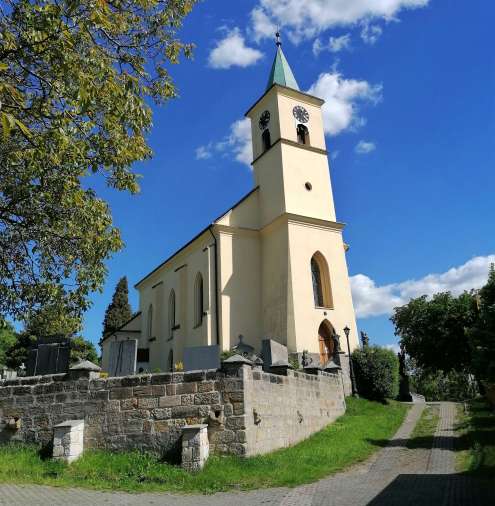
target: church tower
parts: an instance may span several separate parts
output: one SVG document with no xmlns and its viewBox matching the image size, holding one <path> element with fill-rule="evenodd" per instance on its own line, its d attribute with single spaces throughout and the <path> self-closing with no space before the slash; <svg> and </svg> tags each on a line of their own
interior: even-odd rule
<svg viewBox="0 0 495 506">
<path fill-rule="evenodd" d="M 265 92 L 245 115 L 251 119 L 254 182 L 259 194 L 262 265 L 261 301 L 263 316 L 263 328 L 265 336 L 285 340 L 290 352 L 308 351 L 320 357 L 320 364 L 332 356 L 336 345 L 335 334 L 341 335 L 341 347 L 346 351 L 344 328 L 348 326 L 351 350 L 359 345 L 342 235 L 343 224 L 336 221 L 321 107 L 325 101 L 301 91 L 283 51 L 277 33 L 277 49 Z"/>
</svg>

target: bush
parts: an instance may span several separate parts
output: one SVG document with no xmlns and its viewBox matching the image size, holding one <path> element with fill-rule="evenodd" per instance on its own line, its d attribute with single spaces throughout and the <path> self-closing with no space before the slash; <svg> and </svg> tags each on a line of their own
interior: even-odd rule
<svg viewBox="0 0 495 506">
<path fill-rule="evenodd" d="M 352 354 L 352 359 L 357 385 L 359 395 L 368 399 L 382 401 L 388 398 L 393 398 L 397 397 L 399 388 L 399 362 L 395 353 L 390 350 L 376 346 L 366 346 L 365 348 L 355 350 Z"/>
<path fill-rule="evenodd" d="M 411 390 L 424 396 L 427 401 L 455 401 L 453 402 L 463 401 L 475 398 L 478 393 L 477 385 L 472 376 L 464 372 L 452 371 L 445 373 L 441 371 L 436 371 L 432 372 L 416 369 L 410 373 L 410 380 Z"/>
</svg>

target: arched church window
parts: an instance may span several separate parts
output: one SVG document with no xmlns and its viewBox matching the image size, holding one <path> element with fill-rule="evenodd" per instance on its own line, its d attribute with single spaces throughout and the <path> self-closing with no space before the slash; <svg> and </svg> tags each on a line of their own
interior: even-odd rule
<svg viewBox="0 0 495 506">
<path fill-rule="evenodd" d="M 262 134 L 262 137 L 263 151 L 267 151 L 271 146 L 271 138 L 269 129 L 265 129 Z"/>
<path fill-rule="evenodd" d="M 194 319 L 194 323 L 196 327 L 202 324 L 204 308 L 203 282 L 202 274 L 198 272 L 195 282 L 195 302 L 194 313 L 195 317 Z"/>
<path fill-rule="evenodd" d="M 174 330 L 176 326 L 176 308 L 175 293 L 172 288 L 169 298 L 168 309 L 168 329 L 169 339 L 172 339 L 174 335 Z"/>
<path fill-rule="evenodd" d="M 297 142 L 300 144 L 308 145 L 310 144 L 309 139 L 309 132 L 308 128 L 304 125 L 302 124 L 298 124 L 297 127 Z"/>
<path fill-rule="evenodd" d="M 323 255 L 319 251 L 313 255 L 311 262 L 311 270 L 313 290 L 314 302 L 316 307 L 320 307 L 333 308 L 333 301 L 330 281 L 328 265 Z"/>
<path fill-rule="evenodd" d="M 150 304 L 148 311 L 147 326 L 147 336 L 150 340 L 153 336 L 153 306 Z"/>
</svg>

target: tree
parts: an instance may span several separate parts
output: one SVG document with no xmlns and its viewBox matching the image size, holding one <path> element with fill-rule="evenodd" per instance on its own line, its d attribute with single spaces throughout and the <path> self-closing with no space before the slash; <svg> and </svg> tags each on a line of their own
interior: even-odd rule
<svg viewBox="0 0 495 506">
<path fill-rule="evenodd" d="M 479 310 L 479 318 L 468 332 L 473 360 L 473 370 L 478 380 L 484 380 L 490 382 L 495 382 L 495 265 L 491 264 L 488 280 L 485 286 L 481 288 L 476 299 Z"/>
<path fill-rule="evenodd" d="M 124 275 L 119 281 L 117 285 L 111 302 L 106 311 L 103 326 L 103 337 L 114 332 L 121 327 L 131 319 L 132 313 L 131 307 L 128 300 L 128 284 L 127 279 Z"/>
<path fill-rule="evenodd" d="M 471 366 L 471 348 L 468 341 L 467 330 L 473 325 L 477 318 L 475 299 L 472 293 L 465 292 L 458 297 L 454 297 L 449 293 L 437 293 L 429 300 L 426 295 L 411 300 L 408 304 L 394 309 L 394 313 L 391 319 L 395 326 L 395 334 L 399 336 L 407 354 L 414 359 L 419 368 L 434 371 L 441 370 L 446 373 L 455 370 L 469 370 Z"/>
<path fill-rule="evenodd" d="M 71 362 L 75 362 L 81 359 L 96 362 L 98 358 L 94 345 L 76 334 L 80 331 L 80 321 L 78 317 L 71 313 L 69 309 L 56 304 L 48 304 L 35 311 L 31 311 L 26 318 L 24 322 L 24 328 L 10 348 L 6 352 L 7 357 L 6 362 L 9 367 L 18 368 L 22 363 L 26 364 L 29 355 L 29 351 L 36 343 L 39 338 L 53 337 L 58 335 L 71 339 Z"/>
<path fill-rule="evenodd" d="M 109 207 L 91 187 L 91 173 L 104 179 L 109 187 L 134 193 L 138 191 L 137 175 L 131 171 L 132 164 L 152 156 L 145 137 L 152 125 L 150 102 L 160 104 L 177 95 L 168 67 L 179 62 L 180 55 L 190 56 L 192 47 L 177 39 L 177 31 L 197 0 L 103 0 L 92 2 L 81 0 L 5 0 L 0 7 L 0 312 L 19 319 L 47 303 L 69 308 L 71 313 L 78 314 L 89 306 L 88 295 L 102 286 L 106 273 L 105 260 L 122 247 L 119 231 L 113 224 Z"/>
<path fill-rule="evenodd" d="M 14 327 L 8 322 L 4 320 L 0 316 L 0 366 L 7 364 L 8 350 L 16 343 L 17 337 Z"/>
<path fill-rule="evenodd" d="M 86 340 L 82 337 L 78 336 L 71 339 L 70 363 L 75 363 L 81 360 L 87 360 L 97 365 L 99 360 L 94 344 Z"/>
</svg>

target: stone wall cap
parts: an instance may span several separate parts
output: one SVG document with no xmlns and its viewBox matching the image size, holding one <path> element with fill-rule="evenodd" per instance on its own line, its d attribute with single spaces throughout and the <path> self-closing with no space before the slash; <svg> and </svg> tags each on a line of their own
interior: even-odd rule
<svg viewBox="0 0 495 506">
<path fill-rule="evenodd" d="M 84 424 L 84 420 L 68 420 L 54 426 L 54 428 L 63 427 L 75 427 Z"/>
<path fill-rule="evenodd" d="M 181 428 L 185 431 L 188 430 L 200 430 L 208 427 L 208 424 L 195 424 L 193 425 L 187 425 Z"/>
<path fill-rule="evenodd" d="M 236 354 L 223 361 L 223 363 L 230 364 L 248 364 L 252 366 L 253 362 L 246 358 L 238 354 Z"/>
<path fill-rule="evenodd" d="M 70 368 L 71 371 L 74 370 L 91 371 L 100 372 L 101 368 L 95 364 L 87 360 L 82 360 L 84 361 L 80 361 L 76 364 L 71 367 Z"/>
</svg>

